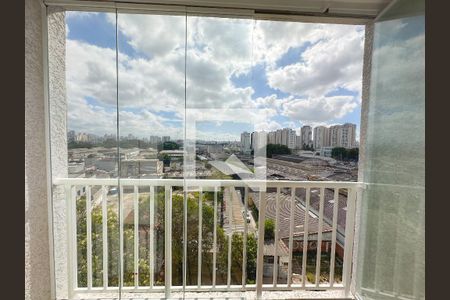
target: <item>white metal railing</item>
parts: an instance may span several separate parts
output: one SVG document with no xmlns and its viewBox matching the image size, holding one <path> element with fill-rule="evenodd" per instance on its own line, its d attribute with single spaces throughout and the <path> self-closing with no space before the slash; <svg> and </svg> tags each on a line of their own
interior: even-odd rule
<svg viewBox="0 0 450 300">
<path fill-rule="evenodd" d="M 119 285 L 111 286 L 108 280 L 108 252 L 107 187 L 118 187 L 118 199 L 124 199 L 124 187 L 132 188 L 134 219 L 134 286 L 121 286 L 121 291 L 138 292 L 164 292 L 168 299 L 171 292 L 186 291 L 256 291 L 257 297 L 261 298 L 262 290 L 317 290 L 340 289 L 345 291 L 345 296 L 349 295 L 353 249 L 354 227 L 356 200 L 362 190 L 363 184 L 355 182 L 311 181 L 251 181 L 252 188 L 248 187 L 249 181 L 196 179 L 137 179 L 59 178 L 54 180 L 54 185 L 64 185 L 67 206 L 69 294 L 73 295 L 79 293 L 92 293 L 119 290 Z M 172 286 L 172 192 L 176 189 L 188 190 L 195 188 L 199 193 L 198 244 L 197 285 L 187 285 L 185 275 L 183 272 L 183 286 Z M 239 285 L 231 284 L 231 259 L 232 243 L 230 235 L 227 244 L 228 258 L 226 284 L 217 284 L 217 262 L 218 192 L 223 188 L 239 188 L 244 194 L 242 198 L 244 210 L 242 281 Z M 247 219 L 249 192 L 256 186 L 266 187 L 258 194 L 258 224 L 264 224 L 266 219 L 267 191 L 272 189 L 276 194 L 275 241 L 272 284 L 263 283 L 264 251 L 264 226 L 258 226 L 256 231 L 257 241 L 256 276 L 254 285 L 247 283 L 247 248 L 248 228 Z M 150 280 L 148 285 L 142 286 L 139 282 L 139 190 L 142 186 L 149 189 L 149 266 Z M 202 284 L 202 198 L 205 191 L 211 191 L 214 195 L 212 204 L 214 213 L 211 284 L 207 285 Z M 164 188 L 164 286 L 154 283 L 155 245 L 155 188 Z M 87 283 L 85 288 L 78 285 L 77 241 L 77 213 L 76 201 L 79 196 L 75 189 L 80 186 L 85 187 L 86 202 L 86 253 Z M 283 189 L 290 189 L 289 198 L 289 222 L 287 283 L 278 283 L 279 261 L 279 253 L 280 211 L 279 198 Z M 293 253 L 295 210 L 298 200 L 296 193 L 300 189 L 305 190 L 305 197 L 302 203 L 304 212 L 303 237 L 301 268 L 301 283 L 293 283 Z M 102 286 L 93 286 L 92 235 L 92 205 L 101 206 L 102 216 Z M 321 282 L 321 259 L 324 223 L 329 219 L 324 218 L 325 190 L 334 190 L 333 197 L 332 222 L 326 226 L 331 227 L 331 249 L 328 282 Z M 308 282 L 307 273 L 308 241 L 311 234 L 309 230 L 312 209 L 311 200 L 312 189 L 320 191 L 318 215 L 312 215 L 318 222 L 317 237 L 311 239 L 317 241 L 314 283 Z M 343 246 L 342 282 L 335 282 L 336 253 L 338 225 L 337 221 L 339 201 L 338 197 L 341 190 L 346 191 L 345 231 L 345 242 Z M 124 251 L 124 201 L 118 200 L 119 220 L 120 282 L 123 283 L 124 265 L 123 259 Z M 92 201 L 92 187 L 100 187 L 100 204 Z M 232 234 L 232 205 L 229 199 L 228 215 L 229 230 Z M 185 219 L 187 206 L 183 205 Z M 186 264 L 184 256 L 184 269 Z"/>
</svg>

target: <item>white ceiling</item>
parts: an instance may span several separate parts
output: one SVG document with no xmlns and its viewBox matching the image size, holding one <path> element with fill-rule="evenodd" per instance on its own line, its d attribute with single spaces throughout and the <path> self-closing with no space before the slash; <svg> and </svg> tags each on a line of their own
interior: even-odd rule
<svg viewBox="0 0 450 300">
<path fill-rule="evenodd" d="M 392 0 L 117 0 L 121 2 L 146 3 L 163 4 L 171 4 L 193 6 L 232 8 L 254 9 L 254 10 L 273 13 L 322 14 L 328 12 L 329 15 L 338 16 L 350 16 L 367 17 L 372 18 L 376 16 Z"/>
</svg>

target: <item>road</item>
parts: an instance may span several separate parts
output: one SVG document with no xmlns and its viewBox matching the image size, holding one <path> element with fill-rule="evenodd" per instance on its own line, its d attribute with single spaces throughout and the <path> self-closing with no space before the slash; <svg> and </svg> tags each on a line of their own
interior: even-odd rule
<svg viewBox="0 0 450 300">
<path fill-rule="evenodd" d="M 235 187 L 225 188 L 223 194 L 225 206 L 224 217 L 224 228 L 226 232 L 230 232 L 229 217 L 231 208 L 231 230 L 234 232 L 244 232 L 245 226 L 245 220 L 242 212 L 244 211 L 244 206 L 242 201 L 242 197 L 240 191 L 236 191 Z M 256 232 L 256 224 L 254 218 L 250 213 L 250 222 L 247 227 L 248 232 Z"/>
</svg>

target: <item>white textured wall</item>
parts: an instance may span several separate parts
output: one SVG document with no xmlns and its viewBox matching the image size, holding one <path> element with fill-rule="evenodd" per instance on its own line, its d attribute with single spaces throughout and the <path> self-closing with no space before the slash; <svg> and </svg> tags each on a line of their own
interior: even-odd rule
<svg viewBox="0 0 450 300">
<path fill-rule="evenodd" d="M 25 7 L 25 300 L 46 300 L 51 299 L 51 285 L 49 249 L 47 192 L 46 171 L 45 126 L 44 95 L 43 83 L 41 7 L 39 0 L 25 0 Z"/>
<path fill-rule="evenodd" d="M 56 7 L 50 7 L 47 10 L 48 30 L 49 94 L 50 132 L 51 166 L 52 178 L 58 178 L 68 177 L 67 154 L 67 137 L 66 120 L 67 106 L 65 82 L 65 41 L 66 37 L 65 24 L 65 13 L 63 9 Z M 69 249 L 67 243 L 67 227 L 66 200 L 63 186 L 53 186 L 52 192 L 54 249 L 55 271 L 56 297 L 60 299 L 68 297 L 68 282 L 69 276 L 68 271 L 67 260 Z"/>
</svg>

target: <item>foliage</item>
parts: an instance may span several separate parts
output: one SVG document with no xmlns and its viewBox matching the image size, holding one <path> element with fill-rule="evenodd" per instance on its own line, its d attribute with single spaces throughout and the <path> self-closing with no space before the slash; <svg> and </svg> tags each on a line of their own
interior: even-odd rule
<svg viewBox="0 0 450 300">
<path fill-rule="evenodd" d="M 68 149 L 85 148 L 92 148 L 94 145 L 92 143 L 88 142 L 82 142 L 74 141 L 70 141 L 68 144 Z"/>
<path fill-rule="evenodd" d="M 268 158 L 272 158 L 273 155 L 280 154 L 292 154 L 291 149 L 289 149 L 286 145 L 274 144 L 268 144 L 266 148 L 266 155 Z"/>
<path fill-rule="evenodd" d="M 264 225 L 264 236 L 266 240 L 273 240 L 275 236 L 275 225 L 274 220 L 270 219 L 266 219 Z"/>
<path fill-rule="evenodd" d="M 149 213 L 150 201 L 149 193 L 139 196 L 139 247 L 138 252 L 139 284 L 147 287 L 150 283 L 150 269 L 149 258 L 154 260 L 154 279 L 156 285 L 164 285 L 164 272 L 165 194 L 163 189 L 155 189 L 155 221 L 154 226 L 155 252 L 152 256 L 149 252 L 150 217 Z M 182 191 L 173 190 L 172 200 L 172 285 L 182 285 L 183 252 L 183 230 L 184 218 L 183 211 L 184 199 Z M 186 258 L 187 270 L 187 285 L 197 285 L 198 226 L 199 222 L 199 192 L 189 194 L 187 202 L 187 254 Z M 119 266 L 120 258 L 118 203 L 108 203 L 107 224 L 108 252 L 108 286 L 119 286 Z M 93 287 L 103 286 L 103 275 L 102 206 L 93 203 L 91 218 L 92 222 L 92 263 Z M 77 221 L 77 243 L 78 281 L 79 287 L 87 287 L 87 252 L 86 197 L 82 196 L 76 201 Z M 213 193 L 204 192 L 202 202 L 202 255 L 204 262 L 203 268 L 212 272 L 212 260 L 214 221 Z M 134 286 L 134 218 L 132 213 L 124 217 L 123 260 L 124 266 L 123 275 L 124 281 L 123 286 Z M 227 275 L 228 253 L 228 237 L 221 226 L 217 226 L 217 281 L 225 283 Z M 234 282 L 242 279 L 242 260 L 243 238 L 242 233 L 234 233 L 232 237 L 232 276 Z M 247 240 L 247 274 L 248 282 L 254 281 L 256 277 L 256 240 L 253 234 L 249 234 Z M 223 194 L 221 190 L 218 194 L 218 209 L 223 201 Z"/>
<path fill-rule="evenodd" d="M 176 142 L 172 141 L 167 141 L 163 143 L 162 144 L 162 150 L 178 150 L 180 147 Z"/>
<path fill-rule="evenodd" d="M 88 148 L 97 147 L 112 148 L 117 147 L 117 140 L 113 138 L 108 138 L 103 141 L 94 143 L 90 142 L 84 142 L 72 141 L 68 143 L 68 148 L 70 149 L 81 148 Z M 129 149 L 130 148 L 140 148 L 142 149 L 151 147 L 150 146 L 150 144 L 140 139 L 121 139 L 119 144 L 121 148 Z"/>
<path fill-rule="evenodd" d="M 309 145 L 304 143 L 302 146 L 302 150 L 310 151 L 314 151 L 314 149 L 312 145 Z"/>
<path fill-rule="evenodd" d="M 169 155 L 167 154 L 163 154 L 165 155 L 162 155 L 161 159 L 162 159 L 164 166 L 170 166 L 171 159 Z"/>
<path fill-rule="evenodd" d="M 340 147 L 336 147 L 332 149 L 332 154 L 331 152 L 332 157 L 338 160 L 342 160 L 346 161 L 350 160 L 353 161 L 357 161 L 359 156 L 359 148 L 345 149 L 347 148 Z"/>
</svg>

